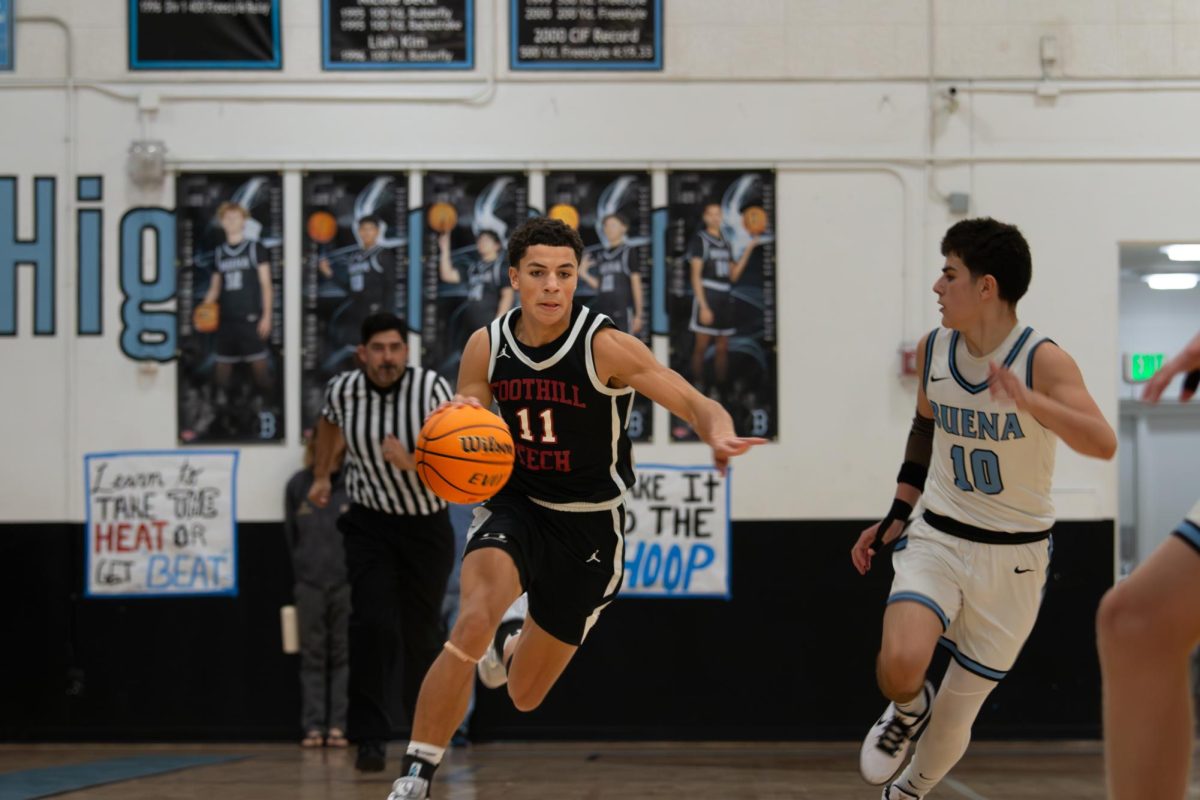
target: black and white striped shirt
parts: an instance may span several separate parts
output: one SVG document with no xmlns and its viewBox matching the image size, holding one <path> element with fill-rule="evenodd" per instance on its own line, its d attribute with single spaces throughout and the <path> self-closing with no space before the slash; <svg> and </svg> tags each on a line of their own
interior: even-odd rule
<svg viewBox="0 0 1200 800">
<path fill-rule="evenodd" d="M 381 389 L 370 382 L 362 370 L 345 372 L 332 378 L 327 385 L 323 417 L 342 429 L 346 443 L 348 460 L 347 485 L 352 500 L 373 510 L 400 515 L 428 515 L 445 508 L 447 504 L 424 486 L 415 472 L 396 469 L 384 459 L 382 445 L 386 436 L 395 435 L 410 453 L 414 451 L 418 434 L 427 415 L 444 401 L 453 397 L 448 383 L 434 371 L 409 365 L 399 380 L 388 389 Z"/>
</svg>

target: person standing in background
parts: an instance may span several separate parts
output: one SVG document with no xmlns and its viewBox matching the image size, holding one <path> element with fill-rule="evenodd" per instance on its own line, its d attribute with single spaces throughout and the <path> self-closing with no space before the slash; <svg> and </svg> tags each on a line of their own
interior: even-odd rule
<svg viewBox="0 0 1200 800">
<path fill-rule="evenodd" d="M 425 673 L 440 651 L 444 635 L 440 611 L 454 556 L 454 538 L 445 501 L 425 487 L 417 477 L 412 453 L 424 418 L 452 396 L 448 385 L 435 371 L 408 364 L 407 324 L 390 312 L 368 316 L 362 326 L 358 356 L 362 368 L 338 374 L 328 383 L 325 408 L 318 420 L 313 482 L 308 495 L 315 507 L 328 508 L 332 494 L 332 474 L 339 453 L 345 448 L 350 506 L 336 523 L 343 534 L 352 595 L 350 626 L 349 733 L 358 745 L 356 768 L 366 772 L 382 771 L 386 765 L 386 744 L 394 729 L 390 714 L 393 674 L 397 657 L 402 658 L 402 702 L 411 716 Z"/>
<path fill-rule="evenodd" d="M 324 507 L 317 507 L 307 498 L 314 479 L 315 439 L 310 438 L 305 449 L 305 468 L 294 474 L 287 484 L 285 496 L 285 532 L 292 562 L 301 647 L 301 724 L 304 734 L 301 747 L 346 747 L 347 692 L 349 673 L 348 623 L 350 612 L 350 591 L 341 536 L 337 531 L 337 517 L 349 509 L 349 499 L 341 472 L 331 476 L 330 502 Z"/>
</svg>

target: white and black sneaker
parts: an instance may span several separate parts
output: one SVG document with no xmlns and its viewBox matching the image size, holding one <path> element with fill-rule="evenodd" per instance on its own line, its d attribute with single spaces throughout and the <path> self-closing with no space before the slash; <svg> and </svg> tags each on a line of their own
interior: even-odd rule
<svg viewBox="0 0 1200 800">
<path fill-rule="evenodd" d="M 873 785 L 883 785 L 893 778 L 903 766 L 911 743 L 921 732 L 929 721 L 934 697 L 933 686 L 927 681 L 923 689 L 926 705 L 924 712 L 918 716 L 910 716 L 899 711 L 894 703 L 889 704 L 884 713 L 867 734 L 860 752 L 860 773 L 866 782 Z"/>
<path fill-rule="evenodd" d="M 393 784 L 392 791 L 388 796 L 388 800 L 424 800 L 429 797 L 429 781 L 424 778 L 410 775 L 396 780 Z"/>
<path fill-rule="evenodd" d="M 910 791 L 911 787 L 907 788 L 903 787 L 896 783 L 890 783 L 884 789 L 882 795 L 881 800 L 921 800 L 921 796 L 913 791 Z"/>
<path fill-rule="evenodd" d="M 509 641 L 519 635 L 528 611 L 527 595 L 522 594 L 505 612 L 492 642 L 477 665 L 477 672 L 480 681 L 486 688 L 493 689 L 499 688 L 507 683 L 507 666 L 503 657 L 505 648 Z"/>
</svg>

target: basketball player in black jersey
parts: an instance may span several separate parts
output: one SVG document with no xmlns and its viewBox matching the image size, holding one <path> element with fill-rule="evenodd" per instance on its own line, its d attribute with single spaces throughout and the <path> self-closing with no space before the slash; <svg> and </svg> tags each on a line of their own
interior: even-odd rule
<svg viewBox="0 0 1200 800">
<path fill-rule="evenodd" d="M 381 219 L 373 214 L 359 219 L 357 226 L 358 247 L 346 260 L 345 280 L 338 283 L 348 292 L 348 300 L 337 315 L 338 345 L 353 347 L 357 345 L 363 321 L 372 314 L 394 311 L 395 266 L 392 252 L 380 245 Z M 326 278 L 334 279 L 335 273 L 327 260 L 322 259 L 318 268 Z"/>
<path fill-rule="evenodd" d="M 512 307 L 514 298 L 513 290 L 508 283 L 506 266 L 503 262 L 504 248 L 499 235 L 490 230 L 483 230 L 477 236 L 476 247 L 479 258 L 460 271 L 452 265 L 450 233 L 439 234 L 439 275 L 442 282 L 454 284 L 467 283 L 467 297 L 456 313 L 456 319 L 453 325 L 453 350 L 460 350 L 471 333 L 508 311 Z"/>
<path fill-rule="evenodd" d="M 624 493 L 635 482 L 626 423 L 635 391 L 641 392 L 689 422 L 711 449 L 718 469 L 763 440 L 737 437 L 730 417 L 719 404 L 704 397 L 675 372 L 660 364 L 641 341 L 615 329 L 610 319 L 573 302 L 583 244 L 576 231 L 558 220 L 538 217 L 523 224 L 510 239 L 509 278 L 521 305 L 472 335 L 462 358 L 455 404 L 489 407 L 495 400 L 512 433 L 517 453 L 512 477 L 500 493 L 476 510 L 462 566 L 460 615 L 442 652 L 424 679 L 414 718 L 412 740 L 389 800 L 427 797 L 432 775 L 467 708 L 475 666 L 491 647 L 516 708 L 527 712 L 539 706 L 623 581 Z M 524 591 L 530 611 L 520 632 L 500 627 L 503 613 Z"/>
<path fill-rule="evenodd" d="M 219 303 L 218 327 L 216 332 L 214 380 L 218 390 L 216 405 L 223 408 L 230 404 L 229 390 L 234 366 L 239 363 L 249 364 L 254 382 L 260 393 L 259 402 L 272 389 L 267 343 L 272 329 L 272 290 L 271 267 L 265 253 L 260 253 L 257 243 L 245 238 L 245 225 L 249 215 L 247 210 L 239 204 L 224 201 L 218 208 L 217 215 L 227 240 L 215 250 L 213 273 L 203 303 Z"/>
<path fill-rule="evenodd" d="M 588 305 L 595 311 L 609 317 L 617 329 L 638 336 L 643 326 L 643 299 L 641 275 L 629 262 L 634 250 L 625 240 L 628 222 L 620 214 L 610 214 L 601 221 L 607 245 L 585 255 L 579 269 L 579 278 L 595 290 L 597 295 Z"/>
<path fill-rule="evenodd" d="M 693 312 L 689 328 L 696 336 L 692 356 L 692 379 L 699 385 L 705 384 L 704 361 L 709 345 L 715 342 L 714 378 L 716 387 L 723 387 L 728 375 L 728 357 L 729 337 L 737 332 L 732 288 L 745 270 L 753 250 L 759 245 L 759 236 L 753 237 L 739 258 L 734 261 L 731 244 L 723 237 L 722 228 L 723 213 L 720 204 L 710 203 L 705 206 L 702 217 L 704 228 L 695 234 L 685 254 L 689 267 L 691 285 L 694 293 Z"/>
</svg>

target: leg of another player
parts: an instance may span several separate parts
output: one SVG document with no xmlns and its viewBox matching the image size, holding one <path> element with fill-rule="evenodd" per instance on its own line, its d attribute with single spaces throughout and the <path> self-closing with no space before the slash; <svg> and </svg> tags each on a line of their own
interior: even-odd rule
<svg viewBox="0 0 1200 800">
<path fill-rule="evenodd" d="M 726 336 L 717 336 L 715 339 L 715 383 L 720 387 L 724 387 L 728 374 L 728 358 L 730 337 Z"/>
<path fill-rule="evenodd" d="M 507 684 L 510 697 L 518 711 L 531 711 L 537 708 L 558 679 L 577 650 L 578 646 L 566 643 L 554 637 L 539 626 L 530 615 L 526 620 L 515 645 Z"/>
<path fill-rule="evenodd" d="M 448 641 L 471 658 L 479 658 L 488 647 L 504 612 L 521 593 L 520 579 L 512 559 L 499 548 L 484 548 L 468 553 L 462 564 L 460 612 Z M 445 748 L 466 713 L 475 672 L 475 662 L 465 660 L 448 649 L 444 649 L 426 674 L 416 706 L 412 740 Z"/>
<path fill-rule="evenodd" d="M 1104 727 L 1109 796 L 1115 800 L 1151 799 L 1176 800 L 1185 796 L 1192 743 L 1192 709 L 1190 691 L 1189 656 L 1200 637 L 1200 555 L 1178 537 L 1171 537 L 1125 580 L 1104 597 L 1097 616 L 1098 642 L 1103 678 Z"/>
<path fill-rule="evenodd" d="M 921 694 L 929 665 L 943 629 L 941 620 L 935 612 L 923 604 L 905 600 L 889 604 L 884 615 L 882 644 L 877 663 L 877 678 L 879 687 L 883 694 L 902 708 Z"/>
<path fill-rule="evenodd" d="M 705 378 L 704 365 L 705 355 L 712 339 L 711 335 L 703 333 L 695 333 L 694 346 L 691 359 L 691 376 L 693 385 L 698 387 L 702 386 L 706 383 Z"/>
</svg>

